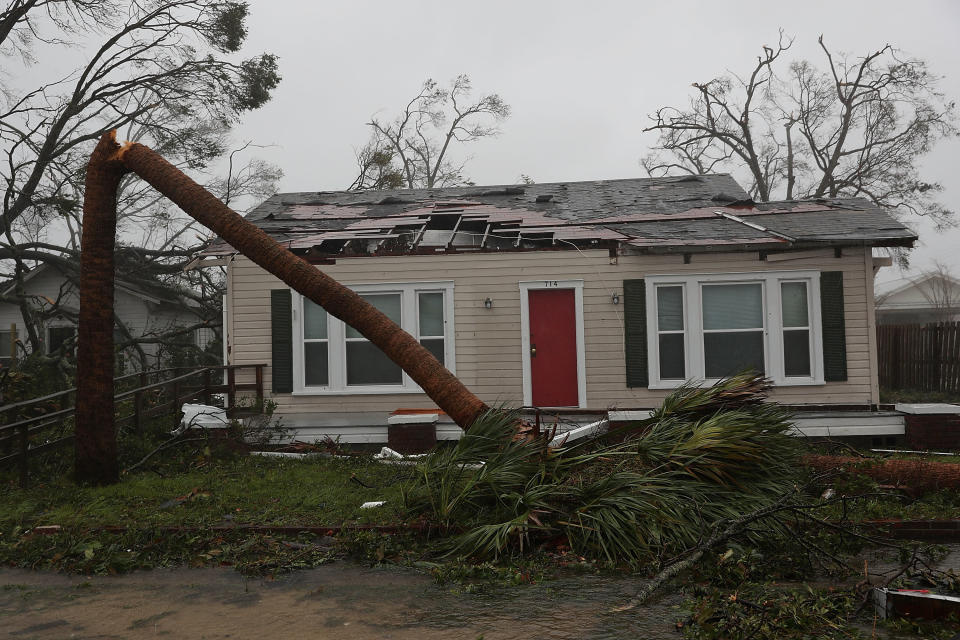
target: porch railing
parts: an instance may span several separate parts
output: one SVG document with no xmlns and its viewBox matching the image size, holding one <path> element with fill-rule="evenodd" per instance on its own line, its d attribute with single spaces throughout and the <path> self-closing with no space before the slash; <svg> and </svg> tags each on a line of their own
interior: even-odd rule
<svg viewBox="0 0 960 640">
<path fill-rule="evenodd" d="M 200 400 L 205 404 L 220 404 L 214 396 L 222 396 L 223 407 L 230 418 L 262 412 L 264 402 L 263 378 L 264 364 L 211 366 L 192 369 L 179 368 L 146 371 L 115 378 L 114 388 L 119 390 L 114 397 L 116 410 L 115 423 L 118 429 L 125 427 L 142 434 L 147 420 L 161 416 L 171 416 L 171 429 L 176 427 L 180 419 L 179 406 L 192 400 Z M 73 442 L 73 419 L 75 410 L 76 388 L 70 389 L 0 407 L 0 471 L 16 465 L 21 486 L 27 485 L 31 460 L 41 453 L 57 449 Z M 253 382 L 238 382 L 238 375 L 249 371 L 253 372 Z M 249 392 L 253 392 L 253 405 L 241 405 L 240 397 L 249 397 Z"/>
</svg>

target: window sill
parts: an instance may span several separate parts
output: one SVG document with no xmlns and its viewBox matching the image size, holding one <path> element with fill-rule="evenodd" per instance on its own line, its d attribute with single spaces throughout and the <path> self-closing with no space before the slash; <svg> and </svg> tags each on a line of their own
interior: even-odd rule
<svg viewBox="0 0 960 640">
<path fill-rule="evenodd" d="M 387 395 L 410 394 L 424 394 L 423 390 L 418 387 L 411 388 L 397 387 L 359 387 L 347 389 L 306 389 L 296 390 L 291 393 L 292 396 L 343 396 L 366 395 Z"/>
<path fill-rule="evenodd" d="M 773 381 L 773 388 L 807 386 L 823 386 L 827 383 L 823 380 L 805 379 L 798 379 L 794 380 L 788 379 L 787 380 Z M 673 390 L 690 381 L 689 380 L 677 381 L 669 380 L 671 381 L 662 381 L 650 384 L 646 387 L 651 390 Z M 707 379 L 698 381 L 700 386 L 708 386 L 716 383 L 721 379 Z"/>
</svg>

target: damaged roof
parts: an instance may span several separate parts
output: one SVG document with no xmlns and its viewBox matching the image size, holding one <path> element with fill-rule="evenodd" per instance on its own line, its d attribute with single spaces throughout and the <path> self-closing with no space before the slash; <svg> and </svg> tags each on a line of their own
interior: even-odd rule
<svg viewBox="0 0 960 640">
<path fill-rule="evenodd" d="M 245 217 L 292 250 L 312 258 L 363 255 L 608 247 L 628 252 L 665 252 L 761 250 L 853 245 L 910 246 L 917 236 L 868 200 L 853 198 L 755 203 L 729 174 L 500 186 L 402 190 L 283 193 L 272 196 Z M 216 239 L 203 254 L 210 256 L 235 252 L 226 242 Z"/>
</svg>

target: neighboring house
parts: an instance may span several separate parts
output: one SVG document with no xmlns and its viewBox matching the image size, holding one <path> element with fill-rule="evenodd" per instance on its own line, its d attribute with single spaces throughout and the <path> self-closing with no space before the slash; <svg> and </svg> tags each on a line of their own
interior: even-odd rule
<svg viewBox="0 0 960 640">
<path fill-rule="evenodd" d="M 775 382 L 772 399 L 792 405 L 844 405 L 877 419 L 878 392 L 873 299 L 873 246 L 911 246 L 916 236 L 881 210 L 861 198 L 755 204 L 729 175 L 378 192 L 322 192 L 277 194 L 249 213 L 246 218 L 326 273 L 355 290 L 417 338 L 486 403 L 596 410 L 653 408 L 685 380 L 713 380 L 752 366 Z M 399 408 L 429 408 L 435 406 L 400 369 L 362 337 L 219 240 L 204 252 L 207 263 L 227 266 L 226 332 L 229 364 L 267 363 L 266 382 L 284 425 L 302 439 L 336 436 L 347 442 L 385 441 L 387 415 Z M 455 437 L 459 430 L 441 424 L 440 438 Z M 900 421 L 881 433 L 904 433 Z"/>
<path fill-rule="evenodd" d="M 912 278 L 904 278 L 876 284 L 875 289 L 877 324 L 919 324 L 960 321 L 960 281 L 942 273 L 928 273 Z"/>
<path fill-rule="evenodd" d="M 119 278 L 115 281 L 115 314 L 131 337 L 151 339 L 178 327 L 192 327 L 202 322 L 197 301 L 171 294 L 168 289 L 135 283 Z M 79 308 L 77 274 L 65 274 L 53 265 L 45 264 L 35 268 L 24 276 L 24 288 L 32 306 L 42 318 L 41 337 L 45 353 L 53 353 L 63 345 L 72 346 L 76 338 L 76 321 Z M 30 348 L 19 305 L 9 302 L 0 302 L 0 365 L 7 366 L 11 355 L 17 350 L 21 355 Z M 144 342 L 139 347 L 142 352 L 132 348 L 126 350 L 122 368 L 139 369 L 141 361 L 145 359 L 148 369 L 164 365 L 164 348 L 154 342 Z M 203 348 L 213 337 L 212 329 L 198 328 L 178 340 Z M 5 298 L 15 294 L 14 285 L 8 283 L 0 292 Z M 119 343 L 129 339 L 123 330 L 115 329 L 115 340 Z"/>
</svg>

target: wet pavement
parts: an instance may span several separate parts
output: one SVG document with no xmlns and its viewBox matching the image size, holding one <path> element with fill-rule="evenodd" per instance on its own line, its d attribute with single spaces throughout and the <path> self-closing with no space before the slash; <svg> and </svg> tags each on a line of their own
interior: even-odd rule
<svg viewBox="0 0 960 640">
<path fill-rule="evenodd" d="M 189 639 L 296 638 L 417 639 L 454 638 L 494 640 L 506 639 L 601 640 L 628 638 L 678 638 L 674 622 L 685 617 L 680 605 L 682 597 L 674 594 L 628 612 L 611 613 L 610 609 L 626 602 L 639 586 L 635 580 L 587 575 L 480 593 L 466 593 L 457 585 L 437 585 L 430 576 L 392 568 L 368 568 L 341 562 L 270 580 L 246 578 L 231 569 L 162 569 L 119 576 L 82 577 L 8 569 L 0 569 L 0 636 L 21 639 L 115 639 L 164 637 Z"/>
</svg>

